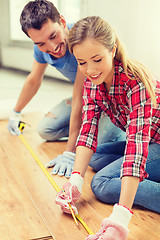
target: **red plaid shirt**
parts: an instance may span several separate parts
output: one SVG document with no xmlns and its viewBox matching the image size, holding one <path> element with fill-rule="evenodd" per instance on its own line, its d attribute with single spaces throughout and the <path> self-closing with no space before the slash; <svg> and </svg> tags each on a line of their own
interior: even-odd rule
<svg viewBox="0 0 160 240">
<path fill-rule="evenodd" d="M 133 77 L 131 79 L 127 77 L 120 62 L 115 62 L 115 73 L 110 91 L 107 93 L 104 82 L 99 85 L 95 85 L 88 79 L 85 80 L 83 94 L 83 122 L 77 142 L 77 145 L 86 146 L 96 152 L 97 142 L 98 124 L 101 113 L 103 111 L 108 115 L 113 123 L 124 131 L 126 132 L 126 145 L 123 164 L 121 170 L 121 176 L 134 176 L 139 177 L 141 181 L 146 177 L 145 166 L 148 154 L 148 147 L 149 143 L 160 143 L 160 83 L 156 78 L 156 84 L 157 108 L 153 107 L 149 95 L 146 91 L 144 84 Z"/>
</svg>

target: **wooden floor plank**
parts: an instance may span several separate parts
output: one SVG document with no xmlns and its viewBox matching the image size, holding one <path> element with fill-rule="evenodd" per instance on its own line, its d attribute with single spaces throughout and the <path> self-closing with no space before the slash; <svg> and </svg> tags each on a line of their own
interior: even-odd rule
<svg viewBox="0 0 160 240">
<path fill-rule="evenodd" d="M 56 192 L 48 181 L 48 180 L 30 154 L 25 147 L 21 142 L 19 137 L 7 135 L 7 138 L 5 135 L 5 130 L 3 130 L 3 134 L 2 140 L 2 144 L 5 149 L 8 158 L 12 159 L 12 166 L 18 176 L 26 187 L 26 189 L 29 193 L 36 207 L 49 229 L 55 239 L 71 239 L 74 233 L 74 239 L 84 239 L 88 234 L 81 224 L 78 230 L 71 216 L 67 214 L 63 214 L 60 208 L 54 201 L 57 193 Z M 87 224 L 93 231 L 97 231 L 100 223 L 102 219 L 93 210 L 88 203 L 81 199 L 81 200 L 78 204 L 86 208 L 81 207 L 80 215 L 85 222 L 87 215 Z M 50 159 L 42 151 L 40 154 L 40 159 L 43 163 L 44 158 L 48 160 Z M 7 142 L 11 142 L 12 140 L 12 145 L 7 145 Z M 63 183 L 67 180 L 63 178 Z M 88 216 L 88 212 L 90 212 L 90 216 Z M 95 219 L 96 223 L 92 220 Z M 57 179 L 62 179 L 58 177 Z"/>
<path fill-rule="evenodd" d="M 0 146 L 0 162 L 1 168 L 0 166 L 1 171 L 0 176 L 0 239 L 7 240 L 29 239 L 34 238 L 42 237 L 46 236 L 50 234 L 46 226 L 43 221 L 34 207 L 32 202 L 28 195 L 24 190 L 22 185 L 20 181 L 13 170 L 11 165 L 7 158 L 2 146 Z"/>
<path fill-rule="evenodd" d="M 63 239 L 72 239 L 71 237 L 74 233 L 74 239 L 84 239 L 87 234 L 81 226 L 79 231 L 75 225 L 71 217 L 62 213 L 59 207 L 54 202 L 56 193 L 52 186 L 48 182 L 48 181 L 37 165 L 33 160 L 28 152 L 16 137 L 9 136 L 4 128 L 7 122 L 3 122 L 3 141 L 3 145 L 7 145 L 7 142 L 13 141 L 12 147 L 5 148 L 9 155 L 12 159 L 12 163 L 16 169 L 17 173 L 22 179 L 27 191 L 29 192 L 37 210 L 44 220 L 52 234 L 56 240 Z M 99 229 L 102 219 L 108 216 L 112 210 L 112 205 L 103 204 L 96 199 L 90 188 L 90 183 L 93 176 L 95 174 L 89 166 L 84 181 L 84 186 L 81 200 L 77 204 L 81 216 L 91 229 L 95 232 Z M 24 136 L 44 165 L 51 159 L 64 151 L 66 146 L 66 142 L 54 142 L 56 143 L 46 142 L 39 137 L 36 129 L 38 121 L 42 114 L 36 113 L 32 113 L 30 114 L 24 115 L 24 121 L 28 122 L 32 126 L 30 127 L 26 126 Z M 146 210 L 142 210 L 138 208 L 134 208 L 134 214 L 129 225 L 130 231 L 128 238 L 128 240 L 143 240 L 141 239 L 150 240 L 157 240 L 160 235 L 160 215 Z M 66 181 L 65 177 L 53 176 L 56 183 L 61 187 Z M 17 146 L 19 146 L 21 150 L 20 149 L 21 162 L 17 158 Z"/>
</svg>

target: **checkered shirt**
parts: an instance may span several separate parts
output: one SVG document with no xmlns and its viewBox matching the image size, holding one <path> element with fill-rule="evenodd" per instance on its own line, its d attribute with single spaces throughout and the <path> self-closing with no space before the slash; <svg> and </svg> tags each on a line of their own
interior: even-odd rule
<svg viewBox="0 0 160 240">
<path fill-rule="evenodd" d="M 136 80 L 132 75 L 132 80 L 125 74 L 121 63 L 115 61 L 115 71 L 110 91 L 107 94 L 105 84 L 95 85 L 88 79 L 85 80 L 83 92 L 83 121 L 77 141 L 77 146 L 85 146 L 91 149 L 95 152 L 96 150 L 97 144 L 98 124 L 100 116 L 103 111 L 108 115 L 113 123 L 124 131 L 126 132 L 126 145 L 123 163 L 121 169 L 121 177 L 126 176 L 132 176 L 139 177 L 141 181 L 149 175 L 145 171 L 145 165 L 148 154 L 148 145 L 155 142 L 160 144 L 160 83 L 156 77 L 156 88 L 157 106 L 154 107 L 143 83 Z"/>
</svg>

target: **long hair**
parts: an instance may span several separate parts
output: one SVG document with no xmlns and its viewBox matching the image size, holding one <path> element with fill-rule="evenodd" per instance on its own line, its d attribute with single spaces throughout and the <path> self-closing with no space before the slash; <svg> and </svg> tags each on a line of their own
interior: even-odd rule
<svg viewBox="0 0 160 240">
<path fill-rule="evenodd" d="M 52 2 L 45 0 L 34 0 L 36 1 L 31 1 L 27 3 L 23 9 L 23 10 L 20 17 L 20 22 L 22 30 L 29 38 L 28 31 L 29 28 L 33 28 L 39 30 L 42 28 L 42 27 L 49 19 L 53 21 L 54 23 L 57 22 L 60 24 L 60 14 Z"/>
<path fill-rule="evenodd" d="M 149 94 L 154 105 L 156 105 L 156 100 L 154 88 L 154 84 L 153 83 L 154 81 L 152 76 L 145 66 L 140 63 L 137 61 L 130 59 L 127 54 L 114 29 L 105 21 L 99 17 L 97 16 L 90 16 L 92 17 L 87 17 L 81 20 L 80 20 L 71 28 L 69 36 L 69 49 L 72 54 L 73 52 L 73 47 L 78 44 L 82 43 L 85 39 L 90 38 L 97 40 L 98 42 L 102 44 L 110 51 L 112 51 L 116 43 L 117 47 L 116 53 L 115 55 L 115 59 L 121 62 L 123 66 L 125 74 L 130 78 L 132 78 L 131 75 L 136 79 L 139 81 L 142 81 L 146 88 Z"/>
</svg>

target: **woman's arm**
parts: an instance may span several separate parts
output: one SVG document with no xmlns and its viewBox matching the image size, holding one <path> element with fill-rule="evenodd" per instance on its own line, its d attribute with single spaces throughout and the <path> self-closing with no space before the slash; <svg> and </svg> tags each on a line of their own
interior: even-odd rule
<svg viewBox="0 0 160 240">
<path fill-rule="evenodd" d="M 122 177 L 121 182 L 121 191 L 120 195 L 119 204 L 120 204 L 130 209 L 131 209 L 133 204 L 134 200 L 137 190 L 139 184 L 140 178 L 136 177 L 128 176 L 124 176 L 126 177 Z"/>
<path fill-rule="evenodd" d="M 83 146 L 77 146 L 76 151 L 76 155 L 75 162 L 73 170 L 73 172 L 80 172 L 80 174 L 84 177 L 86 171 L 92 156 L 94 152 L 93 150 Z"/>
<path fill-rule="evenodd" d="M 78 67 L 76 77 L 73 89 L 72 108 L 70 120 L 69 133 L 69 138 L 67 144 L 66 151 L 73 152 L 75 152 L 75 148 L 76 142 L 80 129 L 82 122 L 82 96 L 84 81 L 85 77 L 84 76 L 80 71 Z"/>
<path fill-rule="evenodd" d="M 145 164 L 147 159 L 148 153 L 148 147 L 150 139 L 151 119 L 152 112 L 150 96 L 148 94 L 145 87 L 142 82 L 137 82 L 133 80 L 130 83 L 129 89 L 127 94 L 128 98 L 128 105 L 130 109 L 130 113 L 127 117 L 128 127 L 126 131 L 127 135 L 127 142 L 121 172 L 121 180 L 122 178 L 121 187 L 121 192 L 120 196 L 119 203 L 131 209 L 133 204 L 134 200 L 138 187 L 140 181 L 144 180 L 145 177 L 147 177 L 147 173 L 145 171 Z"/>
</svg>

